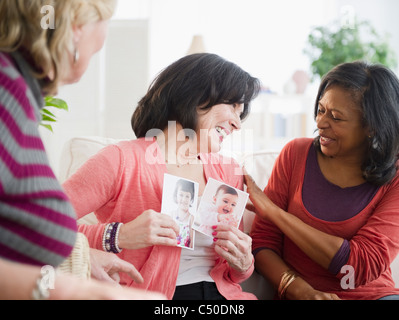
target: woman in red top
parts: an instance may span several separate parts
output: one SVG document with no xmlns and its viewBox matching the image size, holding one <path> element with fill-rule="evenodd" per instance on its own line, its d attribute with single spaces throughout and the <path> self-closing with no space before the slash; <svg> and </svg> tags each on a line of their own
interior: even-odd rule
<svg viewBox="0 0 399 320">
<path fill-rule="evenodd" d="M 252 228 L 253 247 L 257 270 L 274 284 L 281 299 L 365 299 L 398 298 L 399 291 L 392 280 L 390 265 L 399 251 L 399 181 L 398 166 L 399 144 L 399 81 L 393 73 L 384 67 L 357 62 L 339 65 L 323 78 L 316 101 L 315 115 L 319 136 L 315 139 L 297 139 L 287 145 L 279 156 L 264 194 L 247 175 L 246 180 L 251 199 L 256 209 L 257 215 Z"/>
</svg>

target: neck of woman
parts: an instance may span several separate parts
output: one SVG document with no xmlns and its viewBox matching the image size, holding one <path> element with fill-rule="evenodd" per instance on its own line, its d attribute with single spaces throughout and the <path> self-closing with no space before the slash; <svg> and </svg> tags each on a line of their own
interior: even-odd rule
<svg viewBox="0 0 399 320">
<path fill-rule="evenodd" d="M 176 165 L 179 167 L 191 164 L 197 164 L 199 161 L 199 154 L 198 149 L 199 149 L 196 137 L 188 137 L 180 124 L 176 123 L 175 125 L 169 125 L 168 128 L 163 131 L 158 135 L 156 137 L 157 142 L 164 156 L 165 162 L 170 165 Z"/>
<path fill-rule="evenodd" d="M 361 168 L 361 162 L 357 160 L 352 159 L 352 162 L 350 159 L 330 158 L 325 156 L 321 153 L 318 153 L 318 161 L 320 169 L 326 179 L 332 183 L 342 188 L 354 187 L 362 184 L 366 182 L 363 176 Z"/>
</svg>

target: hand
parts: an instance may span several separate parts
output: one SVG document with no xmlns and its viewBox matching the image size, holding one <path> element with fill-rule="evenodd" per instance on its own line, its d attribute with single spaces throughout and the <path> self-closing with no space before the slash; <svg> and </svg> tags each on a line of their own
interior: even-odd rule
<svg viewBox="0 0 399 320">
<path fill-rule="evenodd" d="M 249 236 L 242 232 L 237 228 L 226 225 L 221 224 L 213 227 L 214 231 L 212 235 L 214 236 L 215 250 L 216 253 L 227 261 L 231 267 L 238 271 L 243 273 L 247 271 L 252 265 L 253 261 L 252 248 L 252 240 Z"/>
<path fill-rule="evenodd" d="M 177 241 L 176 239 L 179 234 L 179 227 L 175 221 L 170 216 L 156 212 L 153 210 L 147 210 L 135 219 L 128 223 L 122 225 L 119 234 L 119 248 L 124 249 L 138 249 L 156 245 L 173 246 L 177 246 Z"/>
<path fill-rule="evenodd" d="M 337 295 L 316 290 L 307 282 L 300 277 L 297 277 L 294 281 L 288 288 L 286 293 L 286 297 L 290 300 L 341 300 Z"/>
<path fill-rule="evenodd" d="M 106 282 L 99 281 L 95 279 L 86 280 L 75 277 L 68 274 L 63 274 L 59 273 L 56 277 L 53 291 L 50 289 L 50 300 L 166 300 L 165 296 L 161 294 L 144 290 L 119 286 L 114 285 Z"/>
<path fill-rule="evenodd" d="M 40 275 L 45 276 L 47 281 L 41 284 L 51 285 L 49 290 L 50 296 L 50 300 L 166 300 L 165 296 L 161 294 L 143 290 L 124 287 L 93 279 L 83 279 L 67 273 L 53 271 L 53 277 L 49 273 L 44 274 L 40 267 L 6 261 L 0 258 L 0 297 L 1 300 L 21 300 L 32 299 L 32 291 L 37 285 L 37 280 Z M 53 284 L 52 280 L 55 280 Z"/>
<path fill-rule="evenodd" d="M 104 281 L 116 284 L 119 284 L 120 281 L 119 272 L 123 272 L 127 274 L 137 283 L 143 283 L 143 279 L 141 275 L 133 265 L 119 258 L 117 255 L 94 249 L 90 248 L 91 273 L 92 277 L 98 280 Z"/>
<path fill-rule="evenodd" d="M 247 172 L 244 167 L 243 169 L 244 177 L 244 181 L 247 187 L 247 191 L 250 200 L 247 205 L 247 209 L 254 212 L 259 216 L 263 218 L 268 219 L 270 214 L 271 214 L 272 210 L 276 208 L 275 204 L 268 198 L 265 194 L 257 185 L 254 180 Z"/>
<path fill-rule="evenodd" d="M 335 294 L 333 294 L 319 291 L 315 290 L 314 291 L 311 297 L 313 298 L 310 300 L 342 300 Z"/>
</svg>

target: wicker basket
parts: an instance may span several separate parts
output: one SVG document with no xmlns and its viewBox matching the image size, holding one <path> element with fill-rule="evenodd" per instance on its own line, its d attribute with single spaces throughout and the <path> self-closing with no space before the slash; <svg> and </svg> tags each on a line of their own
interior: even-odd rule
<svg viewBox="0 0 399 320">
<path fill-rule="evenodd" d="M 75 245 L 73 250 L 69 257 L 56 269 L 60 272 L 71 274 L 82 279 L 90 279 L 91 272 L 90 257 L 90 250 L 89 246 L 88 241 L 85 235 L 81 233 L 78 233 Z"/>
</svg>

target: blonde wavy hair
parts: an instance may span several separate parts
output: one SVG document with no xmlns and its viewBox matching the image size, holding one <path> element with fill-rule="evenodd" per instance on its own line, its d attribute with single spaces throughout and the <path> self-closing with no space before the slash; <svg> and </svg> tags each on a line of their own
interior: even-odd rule
<svg viewBox="0 0 399 320">
<path fill-rule="evenodd" d="M 39 80 L 43 80 L 52 72 L 53 76 L 51 81 L 44 81 L 42 87 L 43 93 L 47 95 L 53 95 L 57 93 L 60 80 L 68 70 L 68 62 L 74 51 L 73 34 L 73 26 L 81 26 L 90 23 L 110 19 L 114 12 L 117 0 L 0 0 L 0 51 L 6 52 L 25 51 L 36 67 L 34 76 Z M 45 29 L 40 25 L 45 14 L 41 13 L 41 9 L 48 4 L 54 8 L 55 20 L 55 29 Z"/>
</svg>

